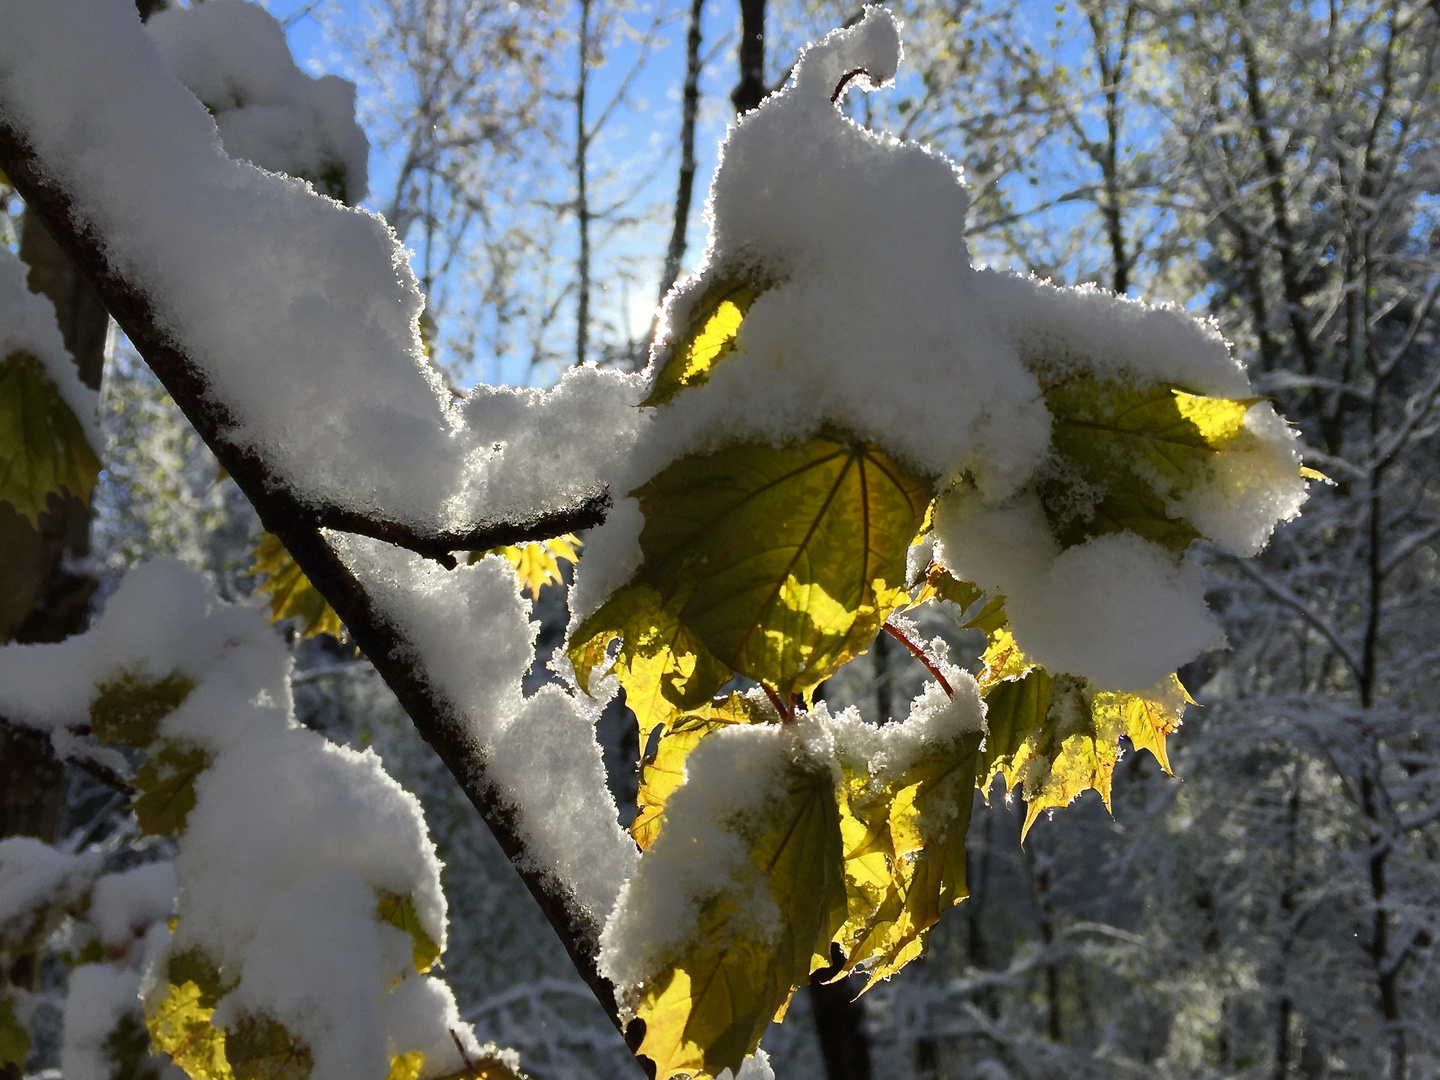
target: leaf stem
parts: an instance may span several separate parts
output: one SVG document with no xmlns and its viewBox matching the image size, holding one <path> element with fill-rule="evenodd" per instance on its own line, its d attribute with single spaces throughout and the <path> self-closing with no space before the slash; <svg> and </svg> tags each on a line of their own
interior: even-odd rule
<svg viewBox="0 0 1440 1080">
<path fill-rule="evenodd" d="M 949 696 L 953 698 L 954 694 L 953 689 L 945 677 L 925 653 L 921 647 L 912 641 L 900 630 L 887 621 L 881 628 L 906 647 L 925 667 Z"/>
<path fill-rule="evenodd" d="M 793 722 L 794 718 L 794 711 L 792 707 L 788 706 L 775 690 L 768 685 L 762 682 L 761 687 L 779 714 L 782 722 L 786 724 Z"/>
</svg>

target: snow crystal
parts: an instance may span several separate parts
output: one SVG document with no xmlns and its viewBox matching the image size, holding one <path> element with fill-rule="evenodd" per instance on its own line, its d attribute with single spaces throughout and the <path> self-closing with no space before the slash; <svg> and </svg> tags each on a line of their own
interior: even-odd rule
<svg viewBox="0 0 1440 1080">
<path fill-rule="evenodd" d="M 618 823 L 618 811 L 605 783 L 604 765 L 594 726 L 602 703 L 548 686 L 526 699 L 521 683 L 533 660 L 537 624 L 529 623 L 530 603 L 519 594 L 517 580 L 508 562 L 496 556 L 446 572 L 433 562 L 364 538 L 332 535 L 337 551 L 374 597 L 383 617 L 391 621 L 415 650 L 417 662 L 469 725 L 502 797 L 518 811 L 516 823 L 534 868 L 550 874 L 571 892 L 578 907 L 603 920 L 636 860 L 634 845 Z"/>
<path fill-rule="evenodd" d="M 591 490 L 609 479 L 602 471 L 635 425 L 619 419 L 637 394 L 634 377 L 587 371 L 552 393 L 526 396 L 532 427 L 514 422 L 498 433 L 471 424 L 422 350 L 417 323 L 424 300 L 393 231 L 378 216 L 316 197 L 303 182 L 264 172 L 225 154 L 214 118 L 167 70 L 129 0 L 17 0 L 6 8 L 7 31 L 0 39 L 0 88 L 10 120 L 22 129 L 50 174 L 74 196 L 74 210 L 102 240 L 113 268 L 148 291 L 163 329 L 193 358 L 236 420 L 229 436 L 259 451 L 302 502 L 384 514 L 423 528 L 460 528 L 501 517 L 529 515 L 536 506 L 506 502 L 553 489 Z M 177 11 L 177 20 L 234 20 L 238 12 L 226 7 L 217 15 Z M 486 408 L 475 408 L 476 424 L 488 419 Z"/>
<path fill-rule="evenodd" d="M 99 395 L 81 382 L 73 359 L 65 346 L 55 318 L 54 307 L 48 298 L 28 290 L 26 265 L 7 247 L 0 245 L 0 362 L 16 351 L 24 351 L 40 361 L 46 373 L 56 386 L 62 399 L 79 421 L 91 446 L 98 453 L 104 450 L 97 415 Z"/>
<path fill-rule="evenodd" d="M 205 104 L 215 121 L 227 153 L 265 169 L 311 180 L 324 192 L 326 177 L 343 186 L 344 202 L 357 203 L 366 195 L 369 141 L 354 119 L 356 85 L 333 74 L 312 78 L 296 67 L 278 19 L 250 0 L 209 0 L 188 8 L 175 7 L 155 13 L 146 26 L 168 68 Z M 325 192 L 339 197 L 340 189 Z"/>
</svg>

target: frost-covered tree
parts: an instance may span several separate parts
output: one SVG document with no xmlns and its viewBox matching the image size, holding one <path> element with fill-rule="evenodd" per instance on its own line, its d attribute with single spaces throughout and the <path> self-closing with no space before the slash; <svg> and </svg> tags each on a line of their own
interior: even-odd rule
<svg viewBox="0 0 1440 1080">
<path fill-rule="evenodd" d="M 493 832 L 606 1013 L 659 1078 L 766 1072 L 759 1039 L 816 971 L 831 967 L 879 985 L 918 958 L 944 912 L 964 899 L 974 792 L 997 781 L 1025 798 L 1024 829 L 1089 789 L 1108 801 L 1121 737 L 1161 762 L 1187 700 L 1175 669 L 1224 640 L 1187 553 L 1197 541 L 1250 557 L 1307 495 L 1294 435 L 1252 387 L 1218 330 L 1179 311 L 971 266 L 964 238 L 969 197 L 951 162 L 924 148 L 867 132 L 840 111 L 847 94 L 884 89 L 901 63 L 899 27 L 879 8 L 803 51 L 785 87 L 731 128 L 710 196 L 711 238 L 703 266 L 669 293 L 646 372 L 576 367 L 548 392 L 483 386 L 452 396 L 418 335 L 422 298 L 393 231 L 380 219 L 317 194 L 354 195 L 351 141 L 306 140 L 288 178 L 248 165 L 278 133 L 329 116 L 340 88 L 297 83 L 286 102 L 254 101 L 183 47 L 177 25 L 147 33 L 121 0 L 24 0 L 7 8 L 0 46 L 0 167 L 97 287 L 122 329 L 308 580 L 323 595 Z M 172 563 L 133 572 L 90 632 L 55 646 L 0 652 L 0 711 L 133 791 L 138 827 L 175 843 L 176 923 L 148 922 L 95 1038 L 139 1010 L 151 1044 L 195 1077 L 425 1077 L 513 1071 L 514 1061 L 479 1045 L 431 966 L 446 942 L 445 905 L 424 820 L 372 756 L 339 748 L 295 724 L 287 659 L 254 610 L 228 606 Z M 60 466 L 83 450 L 88 402 L 65 395 L 64 362 L 40 329 L 8 346 L 4 362 L 27 381 L 25 438 L 12 453 L 32 503 L 73 480 Z M 542 686 L 527 684 L 537 637 L 511 559 L 456 556 L 592 528 L 568 601 L 569 630 Z M 915 659 L 923 685 L 867 718 L 816 691 L 883 638 Z M 594 732 L 603 705 L 621 690 L 645 748 L 633 821 L 623 828 Z M 985 643 L 974 675 L 916 620 L 940 618 Z M 190 13 L 261 33 L 242 4 L 212 0 Z"/>
</svg>

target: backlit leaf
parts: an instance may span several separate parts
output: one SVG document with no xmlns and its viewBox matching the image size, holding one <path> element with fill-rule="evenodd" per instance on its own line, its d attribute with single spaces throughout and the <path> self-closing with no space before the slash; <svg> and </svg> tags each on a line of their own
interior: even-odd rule
<svg viewBox="0 0 1440 1080">
<path fill-rule="evenodd" d="M 199 747 L 166 739 L 151 753 L 136 772 L 132 783 L 139 793 L 132 804 L 142 835 L 170 836 L 183 833 L 188 815 L 196 801 L 194 786 L 197 778 L 210 764 L 209 755 Z"/>
<path fill-rule="evenodd" d="M 675 336 L 673 342 L 657 360 L 658 370 L 654 386 L 642 405 L 657 406 L 669 401 L 684 388 L 705 384 L 714 366 L 732 350 L 744 316 L 760 291 L 752 282 L 736 279 L 725 279 L 710 287 L 690 309 L 684 332 Z"/>
<path fill-rule="evenodd" d="M 637 798 L 638 812 L 630 827 L 632 836 L 642 850 L 649 847 L 660 831 L 665 804 L 676 789 L 683 783 L 685 762 L 690 752 L 706 736 L 729 725 L 774 722 L 777 718 L 771 708 L 761 706 L 747 696 L 736 692 L 717 705 L 709 703 L 664 725 L 653 757 L 641 760 Z"/>
<path fill-rule="evenodd" d="M 579 560 L 575 548 L 581 543 L 574 535 L 566 535 L 544 541 L 499 547 L 483 553 L 472 553 L 469 562 L 475 563 L 486 554 L 496 554 L 506 559 L 514 567 L 521 584 L 530 594 L 533 600 L 537 600 L 544 585 L 561 583 L 563 579 L 559 563 L 562 559 L 573 564 Z"/>
<path fill-rule="evenodd" d="M 101 740 L 119 742 L 136 749 L 144 749 L 157 738 L 159 722 L 182 703 L 194 686 L 193 680 L 175 671 L 156 681 L 148 681 L 130 672 L 124 672 L 114 679 L 98 685 L 97 695 L 91 702 L 89 713 L 92 733 Z"/>
<path fill-rule="evenodd" d="M 1210 477 L 1218 455 L 1259 442 L 1245 427 L 1244 416 L 1261 398 L 1226 399 L 1197 396 L 1165 384 L 1142 385 L 1130 379 L 1057 368 L 1043 368 L 1037 373 L 1053 421 L 1051 441 L 1058 465 L 1039 486 L 1040 499 L 1056 539 L 1067 549 L 1099 534 L 1128 530 L 1174 551 L 1183 551 L 1202 533 L 1185 518 L 1170 516 L 1174 501 Z"/>
<path fill-rule="evenodd" d="M 835 939 L 847 953 L 844 973 L 863 968 L 870 977 L 866 989 L 890 977 L 923 953 L 927 934 L 943 913 L 967 896 L 965 842 L 971 816 L 981 731 L 960 733 L 946 745 L 930 746 L 918 760 L 897 775 L 882 774 L 881 779 L 855 778 L 853 769 L 847 770 L 846 803 L 842 810 L 842 826 L 848 841 L 845 864 L 849 905 L 846 922 Z M 882 860 L 887 865 L 889 881 L 881 879 Z"/>
<path fill-rule="evenodd" d="M 194 981 L 167 983 L 162 994 L 145 1002 L 146 1025 L 154 1046 L 167 1054 L 193 1080 L 233 1080 L 234 1075 L 226 1056 L 226 1036 L 224 1031 L 211 1023 L 215 1006 L 202 1003 L 206 996 Z"/>
<path fill-rule="evenodd" d="M 612 669 L 626 694 L 626 705 L 635 713 L 642 736 L 686 711 L 705 707 L 732 674 L 677 618 L 678 601 L 664 607 L 657 591 L 643 584 L 633 584 L 621 590 L 581 624 L 571 639 L 569 654 L 581 687 L 588 688 L 594 672 L 607 661 L 609 644 L 618 638 L 622 644 Z"/>
<path fill-rule="evenodd" d="M 743 821 L 732 823 L 749 845 L 755 875 L 705 900 L 698 923 L 681 954 L 670 958 L 665 969 L 647 982 L 635 1014 L 645 1022 L 645 1037 L 638 1051 L 656 1064 L 656 1080 L 678 1076 L 713 1077 L 726 1067 L 738 1071 L 745 1057 L 753 1053 L 770 1022 L 814 971 L 828 964 L 828 943 L 845 918 L 845 893 L 841 870 L 841 845 L 833 782 L 828 769 L 802 761 L 786 763 L 782 787 Z M 775 941 L 762 940 L 737 916 L 748 911 L 762 889 L 777 907 L 780 923 Z"/>
<path fill-rule="evenodd" d="M 990 621 L 1000 620 L 990 634 L 979 685 L 987 706 L 987 735 L 977 770 L 977 785 L 986 792 L 996 775 L 1002 777 L 1007 791 L 1020 786 L 1028 807 L 1022 837 L 1045 810 L 1064 806 L 1086 790 L 1096 790 L 1109 809 L 1111 783 L 1121 736 L 1127 737 L 1135 748 L 1150 751 L 1167 773 L 1171 772 L 1164 739 L 1178 728 L 1189 696 L 1173 673 L 1144 694 L 1093 690 L 1085 679 L 1065 673 L 1052 675 L 1020 652 L 1000 606 L 994 600 Z"/>
<path fill-rule="evenodd" d="M 313 1067 L 312 1055 L 308 1047 L 281 1024 L 268 1017 L 245 1014 L 226 1031 L 225 1050 L 236 1080 L 308 1080 Z"/>
<path fill-rule="evenodd" d="M 402 1054 L 391 1054 L 390 1065 L 386 1080 L 418 1080 L 424 1065 L 424 1054 L 420 1051 L 412 1051 Z"/>
<path fill-rule="evenodd" d="M 412 938 L 412 958 L 417 973 L 427 973 L 440 957 L 440 948 L 422 926 L 410 894 L 402 896 L 388 890 L 377 889 L 377 916 L 381 921 L 406 932 Z"/>
<path fill-rule="evenodd" d="M 873 445 L 828 434 L 789 448 L 750 443 L 674 462 L 637 491 L 645 521 L 640 540 L 644 560 L 633 583 L 653 587 L 667 609 L 726 666 L 785 695 L 808 692 L 870 644 L 889 613 L 910 600 L 904 588 L 906 551 L 920 528 L 932 487 Z"/>
<path fill-rule="evenodd" d="M 256 564 L 247 573 L 252 576 L 263 573 L 266 577 L 256 588 L 257 593 L 267 595 L 272 624 L 290 618 L 297 618 L 302 638 L 327 633 L 339 640 L 343 637 L 344 629 L 338 616 L 319 592 L 315 589 L 276 536 L 265 532 L 252 554 Z"/>
<path fill-rule="evenodd" d="M 9 503 L 34 526 L 47 507 L 47 496 L 68 494 L 87 501 L 98 477 L 100 464 L 82 426 L 37 358 L 18 349 L 0 361 L 0 501 Z"/>
</svg>

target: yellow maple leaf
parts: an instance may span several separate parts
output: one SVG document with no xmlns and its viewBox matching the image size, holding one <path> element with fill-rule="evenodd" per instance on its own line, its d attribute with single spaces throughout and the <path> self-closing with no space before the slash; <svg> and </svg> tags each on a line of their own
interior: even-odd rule
<svg viewBox="0 0 1440 1080">
<path fill-rule="evenodd" d="M 249 576 L 264 574 L 265 578 L 256 588 L 257 593 L 268 596 L 272 624 L 288 618 L 297 618 L 302 638 L 327 633 L 339 640 L 343 639 L 344 629 L 338 616 L 301 570 L 276 535 L 264 533 L 253 552 L 255 565 L 247 572 Z"/>
<path fill-rule="evenodd" d="M 662 826 L 664 809 L 669 797 L 683 784 L 686 757 L 705 737 L 730 725 L 772 722 L 778 719 L 771 707 L 761 705 L 746 695 L 736 692 L 722 702 L 704 705 L 695 711 L 678 716 L 662 726 L 654 754 L 641 760 L 637 796 L 638 812 L 630 827 L 632 836 L 642 850 L 652 845 Z"/>
<path fill-rule="evenodd" d="M 557 584 L 563 581 L 560 559 L 575 564 L 579 559 L 575 548 L 582 544 L 573 534 L 566 535 L 544 541 L 498 547 L 483 553 L 473 553 L 469 561 L 473 563 L 485 554 L 499 555 L 509 561 L 514 568 L 522 586 L 529 592 L 533 600 L 538 600 L 542 588 L 549 584 Z"/>
<path fill-rule="evenodd" d="M 725 278 L 707 287 L 689 310 L 685 328 L 657 360 L 657 374 L 651 392 L 641 404 L 645 406 L 657 406 L 668 402 L 684 389 L 701 385 L 709 379 L 713 367 L 733 349 L 746 312 L 762 290 L 756 283 L 742 278 Z"/>
</svg>

